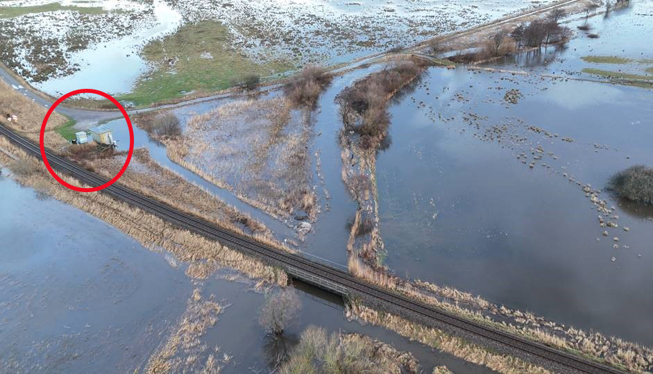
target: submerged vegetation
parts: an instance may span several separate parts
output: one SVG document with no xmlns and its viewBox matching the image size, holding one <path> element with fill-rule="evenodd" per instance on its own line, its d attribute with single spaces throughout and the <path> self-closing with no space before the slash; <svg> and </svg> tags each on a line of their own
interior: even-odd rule
<svg viewBox="0 0 653 374">
<path fill-rule="evenodd" d="M 590 68 L 586 68 L 582 70 L 584 73 L 601 76 L 606 78 L 613 79 L 634 80 L 653 81 L 653 76 L 628 73 L 612 71 Z"/>
<path fill-rule="evenodd" d="M 615 64 L 625 64 L 633 62 L 632 59 L 615 56 L 585 56 L 580 59 L 586 62 L 592 63 Z"/>
<path fill-rule="evenodd" d="M 608 185 L 608 189 L 615 193 L 618 197 L 646 204 L 653 204 L 653 169 L 642 165 L 637 165 L 618 173 L 612 177 Z"/>
</svg>

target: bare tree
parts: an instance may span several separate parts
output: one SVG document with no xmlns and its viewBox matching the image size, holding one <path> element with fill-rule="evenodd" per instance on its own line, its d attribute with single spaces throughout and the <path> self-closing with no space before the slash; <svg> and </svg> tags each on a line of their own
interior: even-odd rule
<svg viewBox="0 0 653 374">
<path fill-rule="evenodd" d="M 436 56 L 442 52 L 444 48 L 443 47 L 440 41 L 436 39 L 433 39 L 428 42 L 428 46 L 431 54 L 432 54 Z"/>
<path fill-rule="evenodd" d="M 605 16 L 608 17 L 612 9 L 613 5 L 613 4 L 610 0 L 606 0 L 605 5 Z"/>
<path fill-rule="evenodd" d="M 530 47 L 541 47 L 545 40 L 547 34 L 547 30 L 546 23 L 539 20 L 535 20 L 530 23 L 526 28 L 524 32 L 524 36 L 525 44 Z"/>
<path fill-rule="evenodd" d="M 599 6 L 596 4 L 592 3 L 587 6 L 585 10 L 585 22 L 587 23 L 588 20 L 591 12 L 596 10 Z"/>
<path fill-rule="evenodd" d="M 292 289 L 288 288 L 277 292 L 267 297 L 266 302 L 262 309 L 259 317 L 259 321 L 262 327 L 270 334 L 278 337 L 282 335 L 285 330 L 295 321 L 301 308 L 301 302 L 296 292 Z"/>
<path fill-rule="evenodd" d="M 522 46 L 524 42 L 526 25 L 523 23 L 519 25 L 511 32 L 511 36 L 515 41 L 520 48 Z"/>
<path fill-rule="evenodd" d="M 558 8 L 552 11 L 548 14 L 548 18 L 549 20 L 554 22 L 559 23 L 560 20 L 565 17 L 567 13 L 564 9 Z"/>
<path fill-rule="evenodd" d="M 505 30 L 502 30 L 497 33 L 491 38 L 492 44 L 492 55 L 495 56 L 499 56 L 501 47 L 508 34 Z"/>
</svg>

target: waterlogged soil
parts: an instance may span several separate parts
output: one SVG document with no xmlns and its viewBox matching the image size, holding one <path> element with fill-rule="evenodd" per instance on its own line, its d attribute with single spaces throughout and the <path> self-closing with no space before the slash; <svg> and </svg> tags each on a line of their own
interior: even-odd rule
<svg viewBox="0 0 653 374">
<path fill-rule="evenodd" d="M 192 338 L 189 350 L 173 344 L 179 348 L 173 357 L 187 363 L 206 363 L 210 354 L 215 357 L 215 363 L 224 373 L 263 372 L 272 370 L 274 359 L 280 352 L 292 350 L 303 330 L 310 325 L 324 326 L 329 332 L 360 333 L 393 345 L 398 350 L 413 352 L 428 373 L 436 366 L 445 365 L 454 371 L 485 374 L 488 370 L 427 348 L 383 329 L 347 321 L 341 300 L 306 285 L 296 284 L 302 304 L 300 316 L 279 341 L 269 340 L 258 323 L 258 312 L 265 301 L 264 293 L 255 290 L 255 282 L 225 268 L 203 280 L 191 280 L 184 275 L 185 266 L 169 254 L 150 251 L 103 222 L 73 208 L 23 187 L 6 177 L 0 180 L 0 192 L 4 198 L 0 218 L 0 234 L 3 239 L 0 281 L 0 354 L 3 358 L 1 372 L 124 372 L 143 371 L 182 326 L 182 320 L 189 316 L 187 305 L 209 301 L 219 304 L 222 310 L 203 330 L 184 333 L 184 337 Z"/>
<path fill-rule="evenodd" d="M 651 346 L 653 322 L 650 318 L 653 298 L 646 290 L 653 288 L 653 210 L 622 201 L 603 190 L 613 174 L 635 164 L 653 165 L 652 138 L 653 95 L 649 90 L 591 82 L 565 81 L 491 73 L 475 73 L 459 67 L 455 72 L 434 67 L 419 88 L 392 106 L 391 147 L 378 156 L 377 174 L 382 236 L 388 253 L 385 263 L 397 273 L 477 294 L 488 300 L 540 315 L 560 323 L 612 335 Z M 598 211 L 602 204 L 592 200 L 592 195 L 607 203 L 602 208 L 613 211 L 609 214 Z M 618 227 L 601 227 L 599 216 Z"/>
</svg>

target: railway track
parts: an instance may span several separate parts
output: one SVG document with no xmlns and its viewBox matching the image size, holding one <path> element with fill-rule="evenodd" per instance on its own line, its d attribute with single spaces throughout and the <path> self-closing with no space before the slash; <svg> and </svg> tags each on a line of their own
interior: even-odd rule
<svg viewBox="0 0 653 374">
<path fill-rule="evenodd" d="M 584 373 L 622 373 L 619 370 L 487 326 L 438 309 L 389 290 L 384 289 L 359 279 L 344 271 L 313 261 L 298 254 L 294 254 L 271 247 L 244 236 L 219 227 L 200 218 L 179 211 L 163 203 L 141 195 L 121 186 L 115 184 L 103 190 L 106 194 L 159 217 L 170 223 L 247 254 L 261 259 L 269 264 L 286 270 L 291 276 L 341 295 L 360 296 L 371 304 L 414 321 L 440 329 L 444 326 L 453 333 L 464 336 L 473 335 L 493 348 L 507 354 L 514 354 L 536 364 L 548 363 L 548 367 L 563 373 L 575 372 Z M 106 183 L 106 179 L 88 171 L 46 149 L 47 158 L 53 168 L 76 178 L 87 185 L 96 186 Z M 40 147 L 1 125 L 0 133 L 29 154 L 41 159 Z"/>
</svg>

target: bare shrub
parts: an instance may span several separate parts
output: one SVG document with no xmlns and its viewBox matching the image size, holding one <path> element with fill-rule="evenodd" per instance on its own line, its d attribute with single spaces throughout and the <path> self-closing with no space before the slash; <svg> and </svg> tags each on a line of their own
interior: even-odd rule
<svg viewBox="0 0 653 374">
<path fill-rule="evenodd" d="M 560 8 L 556 8 L 549 13 L 547 18 L 551 21 L 558 23 L 562 19 L 567 15 L 567 13 L 564 9 Z"/>
<path fill-rule="evenodd" d="M 503 30 L 501 30 L 491 37 L 489 47 L 490 45 L 492 55 L 495 56 L 499 56 L 500 54 L 500 49 L 504 42 L 508 36 L 507 32 Z"/>
<path fill-rule="evenodd" d="M 295 290 L 289 288 L 281 290 L 271 295 L 267 295 L 266 302 L 261 311 L 259 318 L 259 322 L 264 329 L 270 334 L 276 336 L 280 336 L 296 319 L 301 308 L 301 302 Z"/>
<path fill-rule="evenodd" d="M 316 104 L 320 94 L 330 83 L 333 77 L 326 69 L 316 66 L 311 65 L 304 68 L 301 73 L 285 86 L 285 92 L 288 99 L 297 107 L 303 106 L 313 108 Z"/>
<path fill-rule="evenodd" d="M 260 76 L 255 74 L 249 74 L 244 77 L 239 85 L 248 90 L 252 90 L 256 89 L 259 85 L 261 80 Z"/>
<path fill-rule="evenodd" d="M 161 114 L 154 118 L 151 129 L 151 133 L 159 137 L 177 138 L 182 134 L 180 122 L 176 115 L 170 112 L 165 113 Z"/>
<path fill-rule="evenodd" d="M 44 200 L 50 198 L 52 194 L 51 184 L 47 181 L 43 179 L 38 179 L 32 184 L 32 188 L 34 189 L 37 199 L 42 200 Z"/>
<path fill-rule="evenodd" d="M 36 161 L 28 158 L 22 158 L 14 161 L 8 165 L 9 169 L 16 175 L 20 177 L 26 177 L 34 174 L 39 171 L 39 166 Z"/>
<path fill-rule="evenodd" d="M 653 204 L 653 169 L 642 165 L 638 165 L 629 168 L 613 176 L 609 182 L 608 189 L 615 193 L 619 197 L 646 204 Z"/>
<path fill-rule="evenodd" d="M 589 31 L 591 28 L 592 27 L 588 24 L 583 24 L 585 25 L 577 26 L 577 27 L 579 30 L 584 31 Z"/>
<path fill-rule="evenodd" d="M 588 38 L 594 39 L 598 39 L 599 37 L 599 35 L 594 33 L 589 34 L 588 35 L 587 34 Z"/>
<path fill-rule="evenodd" d="M 310 326 L 303 332 L 299 343 L 294 349 L 288 362 L 281 368 L 280 373 L 284 374 L 299 373 L 318 373 L 331 374 L 354 373 L 403 373 L 410 374 L 419 372 L 417 361 L 411 354 L 398 351 L 390 346 L 359 334 L 352 334 L 342 335 L 334 333 L 329 336 L 323 328 Z"/>
<path fill-rule="evenodd" d="M 374 227 L 374 221 L 368 216 L 361 218 L 356 229 L 355 236 L 358 236 L 357 237 L 369 234 L 373 231 Z"/>
<path fill-rule="evenodd" d="M 444 47 L 440 41 L 436 39 L 433 39 L 428 42 L 428 46 L 430 53 L 436 56 L 444 51 Z"/>
<path fill-rule="evenodd" d="M 387 101 L 399 90 L 414 80 L 422 73 L 424 66 L 411 60 L 393 63 L 381 71 L 372 74 L 345 90 L 339 97 L 341 105 L 341 115 L 347 131 L 352 131 L 360 136 L 358 144 L 362 149 L 375 149 L 387 134 L 390 121 L 390 117 L 387 111 Z"/>
</svg>

